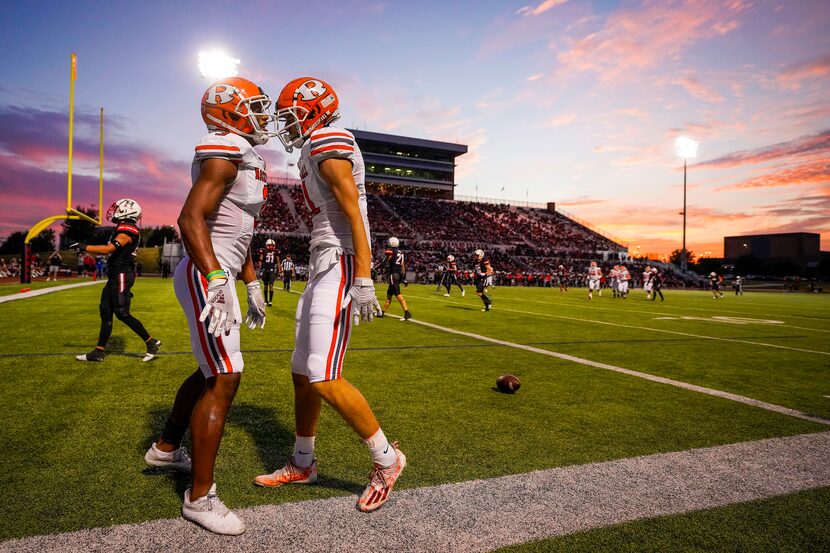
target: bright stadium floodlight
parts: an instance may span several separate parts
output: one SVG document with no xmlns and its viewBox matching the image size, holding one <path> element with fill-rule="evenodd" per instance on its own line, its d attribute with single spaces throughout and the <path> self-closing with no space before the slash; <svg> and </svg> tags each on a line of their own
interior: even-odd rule
<svg viewBox="0 0 830 553">
<path fill-rule="evenodd" d="M 683 209 L 682 213 L 683 217 L 682 247 L 681 254 L 681 268 L 685 271 L 687 267 L 686 234 L 686 215 L 687 209 L 686 200 L 687 178 L 687 160 L 697 157 L 698 147 L 698 142 L 690 138 L 681 136 L 675 140 L 675 151 L 677 156 L 683 159 L 684 163 L 683 192 Z"/>
<path fill-rule="evenodd" d="M 685 160 L 695 158 L 697 157 L 698 146 L 698 142 L 690 138 L 681 136 L 675 140 L 675 151 L 677 156 Z"/>
<path fill-rule="evenodd" d="M 229 57 L 226 53 L 217 50 L 206 52 L 199 52 L 198 57 L 198 66 L 201 76 L 212 81 L 234 76 L 238 74 L 237 67 L 241 60 Z"/>
</svg>

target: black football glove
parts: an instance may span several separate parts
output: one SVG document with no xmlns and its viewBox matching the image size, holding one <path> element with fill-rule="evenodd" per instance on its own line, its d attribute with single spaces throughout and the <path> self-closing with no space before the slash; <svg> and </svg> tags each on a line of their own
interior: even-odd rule
<svg viewBox="0 0 830 553">
<path fill-rule="evenodd" d="M 86 251 L 87 245 L 82 243 L 76 242 L 72 242 L 74 243 L 69 244 L 68 248 L 73 251 L 77 253 L 82 253 Z"/>
</svg>

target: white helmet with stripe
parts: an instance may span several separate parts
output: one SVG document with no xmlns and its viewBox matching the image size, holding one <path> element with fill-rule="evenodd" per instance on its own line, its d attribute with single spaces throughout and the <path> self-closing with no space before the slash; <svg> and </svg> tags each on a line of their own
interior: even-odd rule
<svg viewBox="0 0 830 553">
<path fill-rule="evenodd" d="M 389 238 L 388 237 L 387 244 L 389 247 L 395 248 L 399 247 L 399 239 L 393 236 Z"/>
<path fill-rule="evenodd" d="M 136 222 L 141 217 L 142 211 L 140 206 L 135 200 L 124 198 L 118 200 L 111 205 L 107 213 L 107 219 L 115 223 L 126 221 Z"/>
</svg>

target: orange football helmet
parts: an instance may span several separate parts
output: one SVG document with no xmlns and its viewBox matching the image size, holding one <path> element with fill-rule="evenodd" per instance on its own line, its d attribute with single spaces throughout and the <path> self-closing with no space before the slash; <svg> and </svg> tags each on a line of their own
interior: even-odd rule
<svg viewBox="0 0 830 553">
<path fill-rule="evenodd" d="M 302 77 L 290 81 L 282 90 L 277 98 L 276 113 L 278 124 L 277 135 L 288 153 L 300 147 L 315 129 L 324 127 L 340 117 L 338 97 L 332 87 L 324 81 L 313 77 Z"/>
<path fill-rule="evenodd" d="M 261 88 L 249 80 L 238 77 L 232 77 L 212 83 L 202 96 L 201 107 L 202 118 L 210 131 L 227 131 L 250 139 L 257 144 L 265 144 L 273 133 L 267 131 L 268 123 L 275 118 L 266 111 L 271 105 L 271 101 Z"/>
</svg>

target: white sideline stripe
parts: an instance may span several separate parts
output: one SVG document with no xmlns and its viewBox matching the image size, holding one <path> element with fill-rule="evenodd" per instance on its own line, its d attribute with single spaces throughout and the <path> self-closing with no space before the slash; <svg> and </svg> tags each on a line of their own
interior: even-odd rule
<svg viewBox="0 0 830 553">
<path fill-rule="evenodd" d="M 44 288 L 27 292 L 8 295 L 4 296 L 0 296 L 0 303 L 34 297 L 50 293 L 86 286 L 103 283 L 107 279 L 97 279 L 99 280 L 64 285 Z"/>
<path fill-rule="evenodd" d="M 235 511 L 247 523 L 247 533 L 237 537 L 218 537 L 180 518 L 89 529 L 63 534 L 35 536 L 0 543 L 0 552 L 133 551 L 219 551 L 229 553 L 271 550 L 306 552 L 364 553 L 377 551 L 449 553 L 479 553 L 510 545 L 576 533 L 642 519 L 679 514 L 796 493 L 830 485 L 830 431 L 536 471 L 529 473 L 393 492 L 388 505 L 371 515 L 356 512 L 354 496 L 252 507 Z M 262 494 L 279 494 L 279 490 L 262 490 Z M 429 461 L 410 459 L 411 464 Z"/>
<path fill-rule="evenodd" d="M 648 327 L 644 327 L 598 320 L 585 319 L 562 315 L 555 315 L 546 313 L 532 312 L 500 307 L 494 307 L 494 310 L 505 312 L 509 312 L 578 321 L 582 322 L 599 324 L 629 329 L 634 329 L 707 339 L 717 341 L 723 341 L 747 344 L 780 349 L 830 356 L 830 352 L 813 350 L 746 340 L 734 338 L 726 338 L 680 332 Z M 437 298 L 433 298 L 418 296 L 421 299 L 442 302 Z M 459 302 L 451 302 L 444 300 L 443 303 L 451 303 L 459 305 Z"/>
<path fill-rule="evenodd" d="M 830 425 L 830 419 L 807 414 L 800 411 L 735 394 L 654 375 L 556 352 L 527 345 L 515 343 L 468 332 L 454 329 L 412 318 L 406 321 L 446 332 L 544 355 L 593 367 L 612 371 L 680 388 L 734 401 L 770 411 L 821 424 Z M 390 316 L 400 318 L 394 314 Z"/>
</svg>

